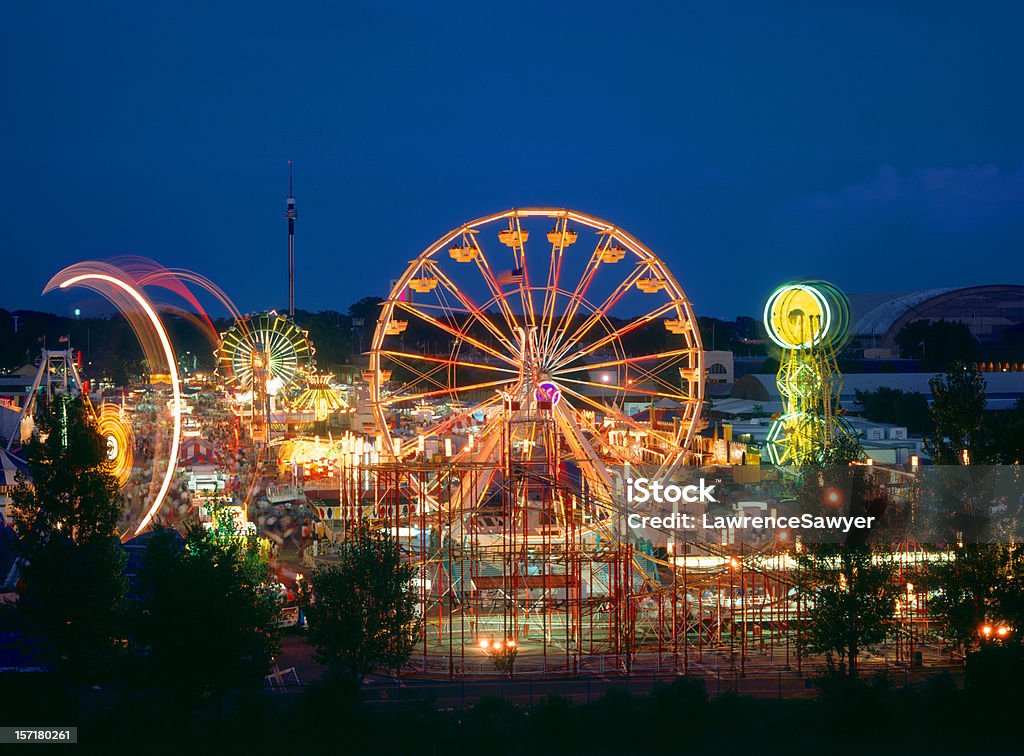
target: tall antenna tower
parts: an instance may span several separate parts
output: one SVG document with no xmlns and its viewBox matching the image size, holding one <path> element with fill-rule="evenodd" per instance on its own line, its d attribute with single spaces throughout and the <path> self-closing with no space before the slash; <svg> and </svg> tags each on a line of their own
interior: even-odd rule
<svg viewBox="0 0 1024 756">
<path fill-rule="evenodd" d="M 289 159 L 289 194 L 287 198 L 285 217 L 288 223 L 288 307 L 289 317 L 294 319 L 295 311 L 294 288 L 294 230 L 297 214 L 293 189 L 292 161 Z"/>
</svg>

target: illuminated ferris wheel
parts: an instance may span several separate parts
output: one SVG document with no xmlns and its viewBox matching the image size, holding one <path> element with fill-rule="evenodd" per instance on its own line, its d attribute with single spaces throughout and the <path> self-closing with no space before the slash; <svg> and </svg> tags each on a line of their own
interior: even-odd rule
<svg viewBox="0 0 1024 756">
<path fill-rule="evenodd" d="M 295 383 L 301 372 L 307 368 L 314 353 L 307 331 L 300 328 L 286 316 L 272 311 L 243 317 L 221 336 L 217 357 L 219 373 L 225 377 L 225 383 L 243 391 L 250 390 L 256 377 L 260 376 L 266 381 L 268 390 L 278 391 Z"/>
<path fill-rule="evenodd" d="M 666 265 L 635 236 L 602 219 L 566 209 L 532 208 L 502 212 L 471 221 L 444 235 L 412 261 L 383 304 L 370 351 L 370 397 L 386 451 L 401 459 L 434 445 L 440 452 L 470 460 L 495 460 L 503 447 L 518 458 L 529 458 L 543 441 L 544 431 L 535 423 L 517 423 L 503 444 L 499 437 L 504 423 L 543 416 L 560 440 L 554 442 L 607 478 L 604 463 L 672 463 L 684 457 L 697 429 L 703 395 L 701 343 L 691 303 Z"/>
</svg>

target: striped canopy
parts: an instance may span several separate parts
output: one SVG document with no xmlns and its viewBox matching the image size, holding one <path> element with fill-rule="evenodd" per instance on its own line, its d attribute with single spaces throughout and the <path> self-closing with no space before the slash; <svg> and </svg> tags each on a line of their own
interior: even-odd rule
<svg viewBox="0 0 1024 756">
<path fill-rule="evenodd" d="M 28 471 L 27 463 L 20 458 L 5 450 L 0 449 L 0 488 L 13 486 L 17 483 L 16 476 L 19 471 L 27 475 Z"/>
</svg>

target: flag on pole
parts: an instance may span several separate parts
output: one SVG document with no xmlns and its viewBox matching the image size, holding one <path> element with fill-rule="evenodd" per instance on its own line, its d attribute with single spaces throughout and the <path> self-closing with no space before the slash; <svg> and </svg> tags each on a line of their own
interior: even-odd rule
<svg viewBox="0 0 1024 756">
<path fill-rule="evenodd" d="M 58 343 L 69 343 L 69 336 L 65 335 L 60 337 L 59 336 Z"/>
<path fill-rule="evenodd" d="M 521 285 L 524 279 L 522 267 L 499 273 L 497 280 L 498 284 L 502 286 Z"/>
<path fill-rule="evenodd" d="M 409 291 L 408 287 L 404 287 L 396 297 L 396 301 L 406 302 L 410 301 Z M 389 284 L 389 289 L 394 290 L 400 279 L 390 279 Z"/>
</svg>

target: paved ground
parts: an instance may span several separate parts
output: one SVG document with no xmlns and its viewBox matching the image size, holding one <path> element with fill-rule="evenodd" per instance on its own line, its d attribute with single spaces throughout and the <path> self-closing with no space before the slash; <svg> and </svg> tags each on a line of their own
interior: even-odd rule
<svg viewBox="0 0 1024 756">
<path fill-rule="evenodd" d="M 657 672 L 638 670 L 628 676 L 612 673 L 574 676 L 560 675 L 517 675 L 512 678 L 472 677 L 451 681 L 418 679 L 412 676 L 399 679 L 376 675 L 368 676 L 363 686 L 364 700 L 379 706 L 417 699 L 434 700 L 439 708 L 461 708 L 489 696 L 501 697 L 526 706 L 556 694 L 580 703 L 598 698 L 611 689 L 620 689 L 634 693 L 650 693 L 655 686 L 671 682 L 677 674 L 671 670 Z M 732 691 L 744 695 L 773 698 L 803 698 L 815 695 L 812 677 L 816 665 L 807 663 L 801 672 L 751 664 L 745 674 L 731 667 L 726 659 L 707 654 L 702 660 L 689 662 L 689 675 L 703 677 L 709 695 L 716 696 Z M 313 659 L 313 651 L 301 636 L 285 636 L 278 664 L 281 670 L 294 669 L 300 685 L 295 687 L 293 677 L 288 674 L 289 690 L 293 692 L 323 675 L 324 668 Z M 959 685 L 963 680 L 963 668 L 937 657 L 926 659 L 926 666 L 912 669 L 901 667 L 889 670 L 897 684 L 917 684 L 934 675 L 947 671 Z M 888 666 L 885 659 L 876 657 L 864 660 L 863 673 L 868 675 Z"/>
<path fill-rule="evenodd" d="M 418 699 L 434 700 L 439 708 L 463 708 L 484 697 L 500 697 L 526 706 L 556 694 L 578 703 L 584 703 L 600 697 L 613 688 L 637 694 L 649 694 L 656 686 L 670 683 L 676 676 L 672 673 L 640 673 L 624 676 L 598 676 L 495 679 L 484 680 L 470 679 L 443 682 L 375 677 L 368 679 L 363 688 L 364 700 L 380 705 Z M 698 670 L 691 669 L 691 676 L 703 676 L 709 696 L 715 697 L 733 691 L 741 695 L 769 698 L 809 698 L 817 694 L 811 677 L 794 671 L 761 672 L 744 677 L 722 670 L 714 674 L 699 674 Z M 932 669 L 919 671 L 894 671 L 894 676 L 898 685 L 919 683 L 940 670 Z M 962 670 L 953 670 L 954 678 L 962 685 Z"/>
<path fill-rule="evenodd" d="M 314 660 L 314 650 L 305 641 L 304 636 L 292 635 L 287 635 L 282 638 L 281 649 L 276 661 L 281 670 L 294 668 L 297 676 L 301 684 L 307 684 L 319 678 L 324 674 L 325 668 Z"/>
<path fill-rule="evenodd" d="M 559 695 L 581 704 L 600 697 L 613 688 L 633 693 L 648 694 L 658 685 L 670 683 L 675 675 L 663 673 L 659 674 L 640 673 L 628 676 L 596 676 L 553 678 L 520 678 L 489 680 L 462 679 L 451 682 L 418 681 L 375 678 L 368 680 L 363 689 L 364 700 L 380 705 L 418 699 L 434 700 L 439 708 L 462 708 L 486 697 L 499 697 L 524 705 L 530 705 L 552 695 Z M 769 677 L 749 678 L 705 678 L 709 693 L 713 696 L 734 689 L 746 695 L 798 697 L 806 697 L 814 694 L 813 688 L 806 687 L 804 678 L 780 674 Z"/>
</svg>

